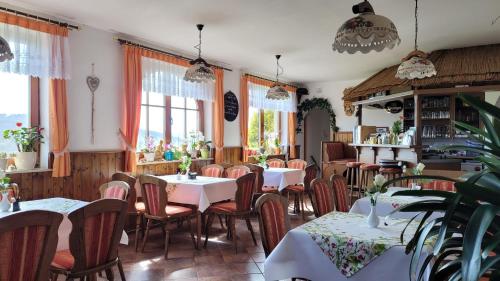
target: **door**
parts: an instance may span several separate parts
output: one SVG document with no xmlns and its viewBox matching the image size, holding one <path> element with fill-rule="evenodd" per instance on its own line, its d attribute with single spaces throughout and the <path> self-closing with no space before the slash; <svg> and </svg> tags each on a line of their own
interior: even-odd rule
<svg viewBox="0 0 500 281">
<path fill-rule="evenodd" d="M 306 114 L 304 122 L 304 160 L 308 162 L 308 163 L 312 163 L 312 156 L 318 165 L 320 165 L 321 147 L 321 141 L 328 141 L 330 138 L 330 126 L 329 115 L 327 111 L 318 109 L 314 109 Z"/>
</svg>

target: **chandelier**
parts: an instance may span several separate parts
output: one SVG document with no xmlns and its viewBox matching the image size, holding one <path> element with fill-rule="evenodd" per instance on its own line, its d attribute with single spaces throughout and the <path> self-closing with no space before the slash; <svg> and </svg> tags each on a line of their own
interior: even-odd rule
<svg viewBox="0 0 500 281">
<path fill-rule="evenodd" d="M 10 47 L 8 43 L 4 38 L 0 36 L 0 62 L 8 61 L 13 59 L 14 57 L 13 53 L 11 51 Z"/>
<path fill-rule="evenodd" d="M 332 50 L 342 53 L 346 50 L 350 55 L 358 51 L 362 53 L 367 53 L 373 50 L 379 52 L 386 48 L 392 49 L 401 42 L 395 25 L 391 20 L 383 16 L 374 14 L 373 6 L 366 0 L 352 7 L 353 13 L 359 15 L 346 21 L 339 29 L 336 34 L 334 43 L 332 45 Z"/>
<path fill-rule="evenodd" d="M 396 73 L 396 77 L 400 79 L 422 79 L 422 78 L 435 76 L 437 73 L 434 64 L 427 58 L 427 54 L 422 51 L 418 50 L 417 40 L 418 38 L 418 0 L 415 0 L 415 29 L 414 50 L 407 55 L 402 61 Z"/>
<path fill-rule="evenodd" d="M 279 58 L 280 60 L 281 55 L 276 55 L 276 63 L 277 67 L 276 76 L 276 81 L 274 85 L 268 90 L 266 95 L 266 99 L 277 100 L 285 100 L 289 98 L 290 96 L 287 90 L 283 88 L 279 82 L 279 75 L 283 73 L 283 69 L 279 63 Z"/>
<path fill-rule="evenodd" d="M 193 82 L 202 83 L 215 82 L 215 75 L 209 64 L 205 60 L 201 58 L 201 33 L 204 26 L 203 24 L 197 24 L 197 28 L 199 31 L 199 44 L 194 47 L 198 50 L 198 58 L 194 60 L 190 61 L 191 66 L 187 69 L 183 80 Z"/>
</svg>

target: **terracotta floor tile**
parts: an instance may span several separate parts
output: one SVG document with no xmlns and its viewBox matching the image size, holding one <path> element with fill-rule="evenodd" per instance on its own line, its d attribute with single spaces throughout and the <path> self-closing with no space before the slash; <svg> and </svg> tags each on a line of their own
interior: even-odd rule
<svg viewBox="0 0 500 281">
<path fill-rule="evenodd" d="M 265 281 L 265 280 L 262 274 L 247 274 L 243 275 L 237 275 L 233 276 L 231 280 L 234 281 Z"/>
<path fill-rule="evenodd" d="M 211 265 L 213 264 L 209 265 L 197 265 L 195 266 L 197 273 L 198 278 L 207 277 L 231 277 L 234 273 L 231 268 L 226 265 L 228 264 Z"/>
<path fill-rule="evenodd" d="M 261 273 L 259 269 L 255 263 L 251 262 L 252 263 L 234 263 L 226 265 L 228 266 L 237 274 L 259 274 Z"/>
<path fill-rule="evenodd" d="M 224 263 L 224 261 L 222 255 L 218 254 L 220 255 L 202 256 L 195 256 L 195 261 L 196 265 L 207 264 L 220 264 Z"/>
<path fill-rule="evenodd" d="M 250 255 L 246 253 L 242 253 L 234 254 L 234 252 L 231 254 L 223 254 L 222 256 L 225 263 L 238 263 L 253 262 L 253 261 Z"/>
<path fill-rule="evenodd" d="M 256 264 L 261 272 L 262 273 L 264 273 L 264 262 L 256 262 Z"/>
<path fill-rule="evenodd" d="M 165 272 L 164 276 L 164 280 L 176 280 L 182 278 L 197 278 L 197 273 L 195 269 L 196 268 L 183 268 L 185 269 L 169 270 L 171 272 Z"/>
<path fill-rule="evenodd" d="M 251 256 L 254 262 L 265 262 L 265 253 L 263 252 L 257 252 L 259 253 L 255 253 L 251 254 Z"/>
</svg>

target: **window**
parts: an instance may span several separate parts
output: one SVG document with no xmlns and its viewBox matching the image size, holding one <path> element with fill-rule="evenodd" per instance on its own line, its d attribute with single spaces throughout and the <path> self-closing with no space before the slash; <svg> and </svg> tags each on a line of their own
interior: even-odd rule
<svg viewBox="0 0 500 281">
<path fill-rule="evenodd" d="M 31 126 L 31 105 L 30 76 L 0 72 L 0 133 L 7 129 L 16 129 L 16 123 L 21 122 L 23 127 L 27 127 Z M 3 137 L 0 137 L 0 152 L 5 152 L 9 153 L 13 152 L 17 152 L 17 147 L 12 141 L 3 139 Z"/>
<path fill-rule="evenodd" d="M 269 110 L 264 110 L 251 107 L 249 108 L 248 129 L 248 145 L 250 149 L 255 150 L 264 147 L 268 151 L 275 146 L 275 140 L 281 141 L 281 113 L 277 111 Z"/>
<path fill-rule="evenodd" d="M 143 92 L 142 98 L 140 126 L 138 138 L 138 150 L 143 149 L 146 136 L 153 137 L 157 144 L 160 139 L 170 139 L 172 144 L 177 146 L 182 144 L 190 132 L 199 130 L 199 124 L 200 120 L 198 107 L 198 103 L 193 99 L 174 96 L 166 96 L 162 94 L 149 92 Z M 169 124 L 165 123 L 167 119 L 171 122 Z"/>
</svg>

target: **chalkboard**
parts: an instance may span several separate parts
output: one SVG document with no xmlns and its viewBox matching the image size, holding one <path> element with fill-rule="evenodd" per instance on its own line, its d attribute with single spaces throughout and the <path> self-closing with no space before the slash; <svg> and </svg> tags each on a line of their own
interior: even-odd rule
<svg viewBox="0 0 500 281">
<path fill-rule="evenodd" d="M 239 110 L 239 106 L 238 101 L 234 93 L 230 91 L 229 91 L 225 93 L 224 98 L 224 117 L 227 121 L 231 122 L 235 120 L 238 115 Z"/>
<path fill-rule="evenodd" d="M 384 107 L 386 111 L 386 112 L 394 114 L 399 113 L 403 110 L 403 104 L 401 101 L 397 100 L 393 101 L 390 101 L 386 103 Z"/>
</svg>

